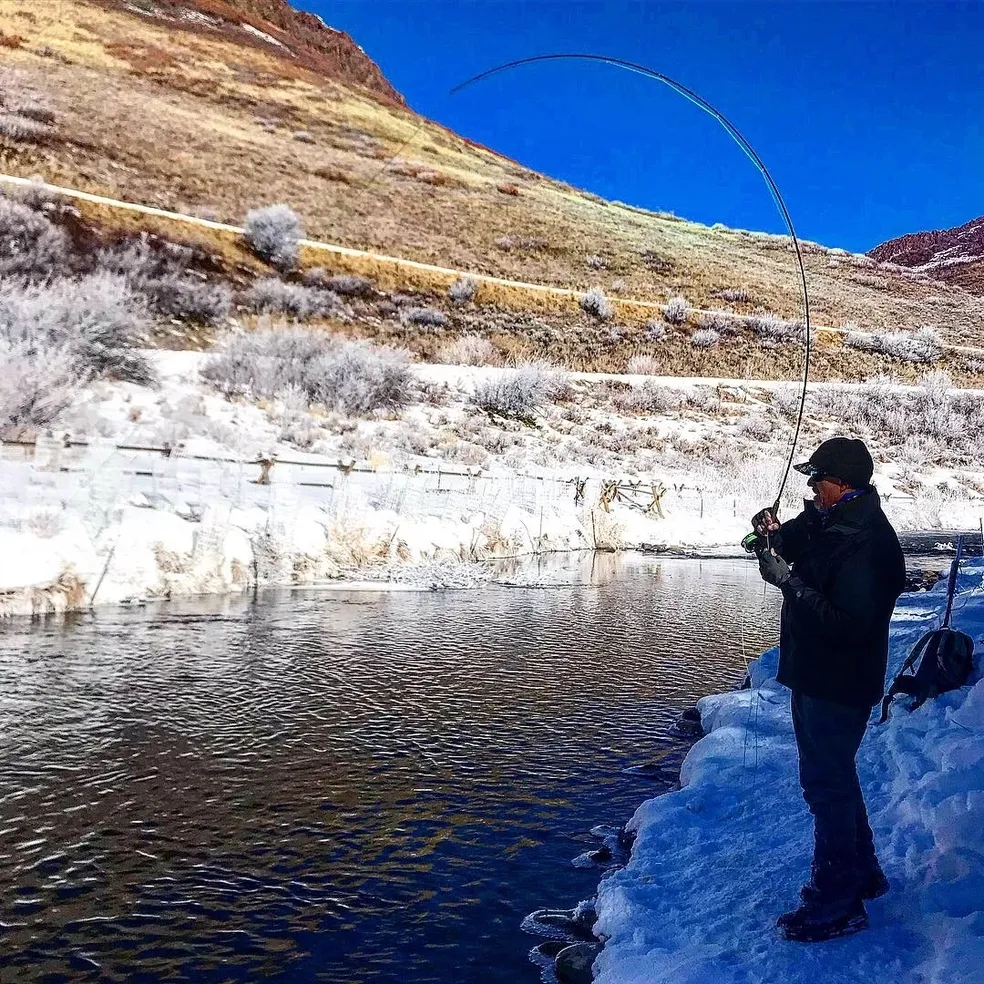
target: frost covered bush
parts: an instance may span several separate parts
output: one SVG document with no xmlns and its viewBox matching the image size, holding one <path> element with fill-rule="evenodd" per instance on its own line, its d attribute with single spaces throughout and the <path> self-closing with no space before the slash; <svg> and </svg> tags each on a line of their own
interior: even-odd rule
<svg viewBox="0 0 984 984">
<path fill-rule="evenodd" d="M 101 269 L 123 276 L 131 289 L 143 297 L 153 312 L 164 317 L 216 326 L 229 317 L 232 307 L 232 293 L 226 285 L 211 283 L 188 271 L 187 267 L 194 254 L 188 247 L 170 243 L 153 245 L 145 235 L 101 251 L 98 262 Z"/>
<path fill-rule="evenodd" d="M 368 278 L 362 276 L 349 274 L 329 275 L 323 268 L 315 267 L 305 273 L 303 280 L 306 286 L 326 289 L 338 295 L 355 297 L 372 298 L 377 296 L 376 288 Z"/>
<path fill-rule="evenodd" d="M 690 309 L 688 303 L 685 298 L 679 296 L 671 298 L 663 308 L 663 316 L 666 321 L 671 324 L 681 324 L 686 321 Z"/>
<path fill-rule="evenodd" d="M 68 256 L 68 241 L 63 231 L 57 227 L 46 217 L 25 204 L 0 196 L 0 276 L 17 276 L 32 279 L 43 279 L 63 272 Z"/>
<path fill-rule="evenodd" d="M 0 336 L 0 363 L 4 367 L 0 377 L 0 434 L 14 429 L 34 431 L 52 426 L 78 399 L 84 380 L 77 367 L 74 354 L 69 346 L 27 342 L 23 340 L 15 342 Z"/>
<path fill-rule="evenodd" d="M 501 360 L 499 351 L 489 340 L 479 336 L 463 336 L 441 347 L 438 352 L 438 361 L 445 364 L 474 366 L 489 365 L 497 365 Z"/>
<path fill-rule="evenodd" d="M 257 279 L 243 295 L 243 301 L 253 312 L 261 314 L 285 314 L 299 320 L 336 315 L 341 313 L 341 306 L 338 296 L 332 292 L 299 284 L 286 282 L 274 277 Z"/>
<path fill-rule="evenodd" d="M 228 318 L 232 308 L 232 292 L 226 285 L 213 283 L 178 274 L 168 274 L 163 277 L 150 280 L 139 286 L 139 290 L 146 298 L 151 309 L 159 314 L 181 320 L 216 326 Z"/>
<path fill-rule="evenodd" d="M 699 325 L 701 329 L 711 330 L 722 336 L 732 336 L 740 334 L 740 322 L 733 317 L 717 312 L 708 312 L 701 315 Z"/>
<path fill-rule="evenodd" d="M 580 306 L 583 311 L 588 314 L 599 319 L 605 320 L 612 316 L 612 312 L 611 307 L 603 291 L 599 289 L 591 289 L 580 297 Z"/>
<path fill-rule="evenodd" d="M 714 292 L 711 296 L 715 297 L 730 303 L 746 303 L 751 301 L 751 297 L 748 291 L 743 288 L 725 288 Z"/>
<path fill-rule="evenodd" d="M 963 452 L 978 460 L 984 447 L 984 402 L 978 394 L 959 394 L 953 390 L 951 378 L 945 372 L 933 372 L 921 378 L 915 390 L 895 387 L 887 377 L 876 377 L 857 388 L 836 391 L 818 390 L 811 397 L 810 412 L 816 416 L 830 415 L 840 425 L 874 436 L 879 442 L 901 446 L 923 441 L 920 446 L 928 449 L 921 463 L 952 461 L 954 451 Z"/>
<path fill-rule="evenodd" d="M 630 374 L 659 375 L 662 367 L 660 361 L 653 356 L 648 354 L 640 354 L 631 357 L 627 363 L 626 371 Z"/>
<path fill-rule="evenodd" d="M 936 332 L 929 328 L 923 328 L 914 333 L 876 331 L 876 332 L 849 331 L 845 338 L 845 345 L 862 350 L 884 354 L 902 361 L 913 363 L 927 363 L 935 361 L 943 356 L 943 344 Z"/>
<path fill-rule="evenodd" d="M 130 288 L 125 278 L 117 274 L 101 271 L 78 278 L 59 278 L 49 283 L 27 284 L 12 282 L 0 283 L 0 337 L 9 345 L 39 346 L 68 351 L 80 376 L 96 375 L 145 384 L 153 382 L 153 373 L 147 359 L 135 349 L 145 343 L 151 323 L 144 299 Z"/>
<path fill-rule="evenodd" d="M 278 269 L 284 271 L 295 269 L 298 263 L 299 242 L 303 235 L 302 223 L 298 214 L 285 204 L 277 204 L 249 211 L 244 222 L 244 239 L 255 254 Z"/>
<path fill-rule="evenodd" d="M 379 409 L 397 409 L 409 402 L 411 375 L 408 353 L 401 349 L 374 346 L 364 341 L 342 339 L 297 327 L 278 326 L 229 336 L 202 369 L 202 376 L 225 395 L 241 395 L 254 398 L 283 399 L 287 393 L 296 403 L 297 393 L 303 393 L 309 403 L 318 404 L 345 414 L 363 414 Z"/>
<path fill-rule="evenodd" d="M 668 327 L 664 322 L 657 320 L 651 320 L 646 322 L 645 329 L 645 336 L 648 342 L 657 342 L 663 340 L 666 336 L 668 332 Z"/>
<path fill-rule="evenodd" d="M 798 415 L 801 399 L 801 392 L 798 388 L 780 387 L 773 391 L 771 398 L 771 404 L 782 417 L 794 418 Z"/>
<path fill-rule="evenodd" d="M 690 338 L 691 346 L 698 348 L 710 348 L 715 346 L 720 340 L 720 334 L 713 329 L 707 328 L 702 328 L 693 332 Z"/>
<path fill-rule="evenodd" d="M 463 304 L 473 300 L 477 292 L 478 284 L 476 280 L 471 277 L 464 276 L 459 278 L 448 287 L 448 297 L 456 304 Z"/>
<path fill-rule="evenodd" d="M 766 347 L 774 347 L 785 344 L 801 344 L 805 339 L 805 326 L 800 322 L 785 320 L 774 315 L 767 315 L 754 316 L 746 321 L 746 325 L 757 337 L 760 344 Z"/>
<path fill-rule="evenodd" d="M 613 402 L 617 409 L 630 413 L 647 413 L 660 414 L 679 409 L 687 398 L 681 390 L 651 381 L 645 381 L 642 386 L 615 395 Z"/>
<path fill-rule="evenodd" d="M 564 375 L 548 364 L 537 362 L 527 362 L 498 374 L 493 378 L 479 382 L 471 396 L 472 404 L 491 414 L 520 419 L 528 419 L 553 399 L 564 385 Z"/>
<path fill-rule="evenodd" d="M 401 323 L 405 325 L 414 325 L 426 327 L 444 327 L 447 323 L 447 316 L 438 310 L 428 307 L 408 307 L 402 309 L 400 313 Z"/>
<path fill-rule="evenodd" d="M 764 415 L 756 415 L 747 417 L 738 424 L 737 431 L 738 434 L 760 442 L 765 442 L 769 440 L 773 432 L 773 425 Z"/>
</svg>

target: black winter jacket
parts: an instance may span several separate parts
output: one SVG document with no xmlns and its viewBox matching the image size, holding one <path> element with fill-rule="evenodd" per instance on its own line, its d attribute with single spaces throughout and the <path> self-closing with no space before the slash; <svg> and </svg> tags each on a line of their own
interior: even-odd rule
<svg viewBox="0 0 984 984">
<path fill-rule="evenodd" d="M 778 681 L 792 690 L 811 697 L 854 706 L 872 706 L 882 698 L 887 664 L 889 623 L 897 600 L 905 585 L 905 562 L 897 536 L 882 510 L 875 489 L 836 507 L 825 517 L 810 500 L 806 502 L 804 512 L 781 526 L 773 547 L 792 567 L 792 576 L 783 586 Z"/>
</svg>

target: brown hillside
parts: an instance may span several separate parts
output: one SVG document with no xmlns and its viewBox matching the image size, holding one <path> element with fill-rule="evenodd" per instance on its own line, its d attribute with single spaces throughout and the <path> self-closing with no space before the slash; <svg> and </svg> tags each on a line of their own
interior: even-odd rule
<svg viewBox="0 0 984 984">
<path fill-rule="evenodd" d="M 55 119 L 32 136 L 0 134 L 0 171 L 126 200 L 238 223 L 249 208 L 285 201 L 303 216 L 308 237 L 453 268 L 661 303 L 680 294 L 693 306 L 798 317 L 801 311 L 794 260 L 786 238 L 701 225 L 603 200 L 544 177 L 421 118 L 399 103 L 372 63 L 349 40 L 275 0 L 130 0 L 125 10 L 121 0 L 0 0 L 0 55 L 7 83 L 52 109 Z M 980 345 L 984 302 L 964 291 L 862 256 L 807 243 L 806 258 L 814 319 L 835 327 L 850 321 L 867 330 L 935 327 L 948 341 Z M 619 353 L 620 337 L 641 332 L 642 323 L 596 325 L 572 307 L 550 324 L 551 340 L 572 364 L 596 365 L 599 346 Z M 721 357 L 688 355 L 687 365 L 709 374 L 736 361 L 739 339 L 726 340 Z M 753 361 L 765 372 L 796 373 L 796 361 L 756 348 Z M 515 291 L 494 300 L 504 324 L 534 296 Z M 829 362 L 830 374 L 859 359 L 854 352 Z M 254 32 L 259 31 L 295 52 L 295 57 Z M 436 296 L 447 285 L 429 285 Z"/>
<path fill-rule="evenodd" d="M 402 104 L 404 99 L 385 78 L 379 68 L 347 34 L 332 28 L 315 15 L 294 9 L 284 0 L 135 0 L 98 0 L 105 6 L 165 22 L 178 29 L 208 36 L 219 36 L 235 44 L 253 46 L 322 75 L 349 85 L 357 85 L 390 101 Z"/>
</svg>

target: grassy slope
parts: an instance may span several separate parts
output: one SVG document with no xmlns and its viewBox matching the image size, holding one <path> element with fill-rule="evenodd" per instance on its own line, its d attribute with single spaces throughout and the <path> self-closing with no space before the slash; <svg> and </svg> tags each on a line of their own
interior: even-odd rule
<svg viewBox="0 0 984 984">
<path fill-rule="evenodd" d="M 58 136 L 43 147 L 0 141 L 0 169 L 98 193 L 238 223 L 249 207 L 285 200 L 304 216 L 309 237 L 501 276 L 579 289 L 624 281 L 622 295 L 657 301 L 681 292 L 695 307 L 722 307 L 711 294 L 724 287 L 744 287 L 753 300 L 731 307 L 746 314 L 761 308 L 792 318 L 800 314 L 793 257 L 781 239 L 707 227 L 608 203 L 542 177 L 427 122 L 405 110 L 316 75 L 278 56 L 214 35 L 76 0 L 41 5 L 28 0 L 0 0 L 0 21 L 26 41 L 2 52 L 4 63 L 27 73 L 59 108 Z M 813 247 L 806 256 L 815 321 L 836 326 L 850 319 L 866 329 L 935 326 L 949 342 L 980 345 L 983 302 L 955 288 L 909 278 Z M 604 359 L 644 350 L 640 324 L 626 324 L 617 353 L 612 353 L 607 328 L 593 323 L 567 304 L 542 317 L 540 351 L 578 368 L 613 368 Z M 748 375 L 795 375 L 801 356 L 794 351 L 769 354 L 740 343 L 695 353 L 682 336 L 665 347 L 667 372 Z M 842 348 L 838 338 L 826 338 L 819 347 L 818 373 L 833 378 L 898 367 Z M 399 329 L 368 319 L 356 330 L 408 342 L 427 356 L 428 340 L 399 338 Z M 541 307 L 521 294 L 493 298 L 498 308 L 519 311 Z M 505 250 L 494 245 L 503 236 L 536 238 L 540 248 Z M 646 249 L 667 261 L 667 269 L 653 271 L 642 259 Z M 593 254 L 607 258 L 609 269 L 589 271 L 584 260 Z M 533 348 L 520 330 L 510 340 L 518 353 Z M 216 244 L 233 261 L 242 260 L 230 244 Z M 291 133 L 304 130 L 313 142 L 295 141 Z M 518 196 L 499 191 L 502 185 L 515 186 Z M 416 289 L 443 289 L 417 280 Z"/>
</svg>

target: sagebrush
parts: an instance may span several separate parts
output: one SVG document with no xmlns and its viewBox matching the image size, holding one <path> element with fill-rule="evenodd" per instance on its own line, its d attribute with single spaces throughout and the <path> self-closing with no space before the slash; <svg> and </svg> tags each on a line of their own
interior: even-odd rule
<svg viewBox="0 0 984 984">
<path fill-rule="evenodd" d="M 280 325 L 228 336 L 203 368 L 202 374 L 215 388 L 227 395 L 246 396 L 255 399 L 281 398 L 288 393 L 302 393 L 309 402 L 350 415 L 365 414 L 379 409 L 395 410 L 405 405 L 411 398 L 411 373 L 408 353 L 401 349 L 372 345 L 364 341 L 343 339 L 293 326 Z"/>
</svg>

